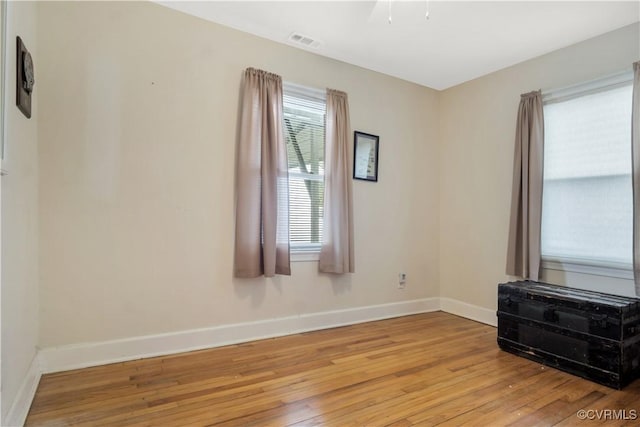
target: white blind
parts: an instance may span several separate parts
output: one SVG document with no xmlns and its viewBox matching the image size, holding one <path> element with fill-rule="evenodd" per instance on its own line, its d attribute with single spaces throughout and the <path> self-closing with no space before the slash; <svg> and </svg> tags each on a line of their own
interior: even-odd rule
<svg viewBox="0 0 640 427">
<path fill-rule="evenodd" d="M 293 252 L 318 251 L 322 239 L 324 180 L 324 153 L 325 131 L 326 101 L 320 92 L 285 84 L 283 97 L 284 105 L 284 129 L 287 143 L 289 171 L 290 244 Z"/>
<path fill-rule="evenodd" d="M 631 264 L 632 254 L 631 125 L 632 86 L 629 82 L 622 85 L 604 86 L 602 90 L 593 90 L 592 84 L 589 91 L 544 105 L 545 138 L 542 231 L 542 257 L 548 259 L 560 259 Z"/>
</svg>

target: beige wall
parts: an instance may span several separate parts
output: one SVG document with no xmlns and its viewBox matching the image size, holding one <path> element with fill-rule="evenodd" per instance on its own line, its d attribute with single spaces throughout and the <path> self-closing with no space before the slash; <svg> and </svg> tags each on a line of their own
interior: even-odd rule
<svg viewBox="0 0 640 427">
<path fill-rule="evenodd" d="M 494 310 L 496 284 L 507 279 L 504 274 L 515 121 L 520 92 L 566 86 L 618 71 L 638 58 L 638 24 L 526 62 L 439 93 L 435 91 L 219 26 L 149 3 L 42 2 L 38 7 L 40 116 L 38 121 L 40 162 L 40 344 L 45 347 L 143 335 L 417 299 L 440 295 Z M 331 87 L 349 92 L 353 129 L 381 135 L 380 183 L 354 182 L 357 274 L 341 277 L 317 274 L 317 263 L 294 263 L 292 276 L 272 279 L 240 280 L 232 279 L 234 158 L 238 96 L 242 70 L 250 65 L 281 74 L 286 81 L 318 87 Z M 407 290 L 396 289 L 398 271 L 408 272 Z"/>
<path fill-rule="evenodd" d="M 438 296 L 438 94 L 432 90 L 216 25 L 149 3 L 42 2 L 39 6 L 39 50 L 38 63 L 40 171 L 41 346 L 105 340 Z M 332 87 L 349 93 L 352 129 L 381 135 L 379 183 L 354 182 L 356 274 L 341 277 L 317 274 L 317 263 L 293 263 L 291 277 L 250 280 L 232 279 L 234 211 L 234 158 L 238 97 L 242 70 L 250 65 L 283 75 L 284 80 L 320 88 Z M 406 290 L 397 290 L 397 274 L 404 270 L 409 276 Z"/>
<path fill-rule="evenodd" d="M 2 414 L 0 425 L 8 425 L 4 422 L 36 353 L 38 338 L 38 175 L 37 120 L 39 113 L 37 106 L 38 91 L 36 86 L 32 108 L 32 119 L 27 119 L 15 106 L 15 81 L 16 35 L 20 36 L 34 57 L 37 65 L 38 51 L 36 32 L 36 7 L 32 2 L 9 2 L 7 9 L 7 60 L 5 89 L 6 127 L 5 155 L 1 166 L 9 175 L 2 177 L 2 210 L 1 301 L 2 401 Z"/>
<path fill-rule="evenodd" d="M 631 68 L 631 64 L 640 58 L 640 26 L 636 24 L 508 68 L 447 90 L 441 93 L 440 200 L 440 295 L 495 310 L 497 283 L 509 279 L 505 275 L 506 248 L 508 231 L 516 114 L 521 93 L 539 89 L 547 90 L 579 83 Z M 570 282 L 569 278 L 556 275 L 552 278 L 558 282 Z M 585 277 L 573 284 L 584 285 Z"/>
</svg>

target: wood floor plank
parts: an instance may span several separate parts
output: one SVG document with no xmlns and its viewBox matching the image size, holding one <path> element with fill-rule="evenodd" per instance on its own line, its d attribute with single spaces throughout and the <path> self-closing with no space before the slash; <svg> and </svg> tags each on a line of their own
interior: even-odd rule
<svg viewBox="0 0 640 427">
<path fill-rule="evenodd" d="M 41 379 L 25 426 L 101 426 L 118 427 L 147 426 L 396 426 L 568 426 L 584 424 L 577 416 L 578 409 L 625 410 L 627 414 L 640 413 L 640 380 L 620 392 L 501 351 L 497 348 L 495 328 L 445 313 L 433 312 L 204 350 L 45 375 Z M 638 426 L 637 420 L 607 420 L 607 426 Z M 589 420 L 589 425 L 606 425 L 598 420 Z"/>
</svg>

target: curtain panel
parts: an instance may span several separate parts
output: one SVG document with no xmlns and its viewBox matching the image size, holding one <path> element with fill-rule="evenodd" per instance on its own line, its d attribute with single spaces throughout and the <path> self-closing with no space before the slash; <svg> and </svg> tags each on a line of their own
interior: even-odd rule
<svg viewBox="0 0 640 427">
<path fill-rule="evenodd" d="M 541 248 L 541 226 L 542 204 L 544 130 L 542 98 L 541 90 L 521 95 L 517 119 L 511 209 L 506 271 L 508 275 L 517 276 L 527 279 L 538 280 L 540 268 Z"/>
<path fill-rule="evenodd" d="M 263 275 L 270 278 L 276 274 L 290 275 L 289 220 L 288 193 L 288 169 L 286 145 L 283 127 L 283 101 L 282 80 L 280 76 L 249 67 L 244 74 L 236 171 L 236 218 L 234 272 L 235 277 L 249 278 Z"/>
<path fill-rule="evenodd" d="M 327 93 L 326 128 L 325 133 L 325 180 L 323 234 L 321 250 L 319 260 L 319 271 L 329 273 L 353 273 L 355 269 L 354 250 L 351 164 L 350 157 L 351 138 L 348 98 L 346 93 L 328 88 Z"/>
<path fill-rule="evenodd" d="M 633 265 L 636 295 L 640 297 L 640 61 L 633 63 L 634 76 L 633 81 L 632 120 L 632 174 L 633 196 Z"/>
</svg>

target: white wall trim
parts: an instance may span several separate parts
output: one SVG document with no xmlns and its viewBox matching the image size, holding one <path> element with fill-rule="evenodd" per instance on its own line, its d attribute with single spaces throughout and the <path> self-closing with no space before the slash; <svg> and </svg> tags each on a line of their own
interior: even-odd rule
<svg viewBox="0 0 640 427">
<path fill-rule="evenodd" d="M 439 310 L 493 326 L 497 324 L 495 311 L 453 299 L 433 297 L 415 300 L 323 312 L 265 320 L 224 325 L 214 327 L 106 341 L 60 346 L 41 349 L 33 360 L 17 396 L 2 426 L 22 426 L 26 418 L 42 374 L 178 353 L 204 349 L 303 332 L 342 326 Z"/>
<path fill-rule="evenodd" d="M 497 327 L 497 322 L 496 311 L 470 304 L 460 301 L 444 297 L 440 297 L 440 306 L 442 311 L 486 324 L 492 326 Z"/>
<path fill-rule="evenodd" d="M 23 426 L 27 416 L 42 374 L 40 363 L 40 355 L 36 354 L 31 363 L 16 397 L 9 411 L 5 420 L 2 420 L 1 426 Z"/>
<path fill-rule="evenodd" d="M 542 269 L 556 270 L 556 271 L 586 274 L 597 276 L 619 278 L 629 280 L 634 280 L 633 267 L 631 263 L 600 262 L 596 261 L 564 258 L 547 258 L 543 257 L 541 264 Z"/>
<path fill-rule="evenodd" d="M 49 373 L 157 356 L 210 348 L 256 340 L 371 321 L 439 310 L 441 305 L 438 297 L 430 298 L 371 306 L 360 307 L 250 322 L 240 323 L 169 333 L 135 337 L 108 341 L 59 346 L 42 349 L 39 354 L 42 373 Z"/>
</svg>

